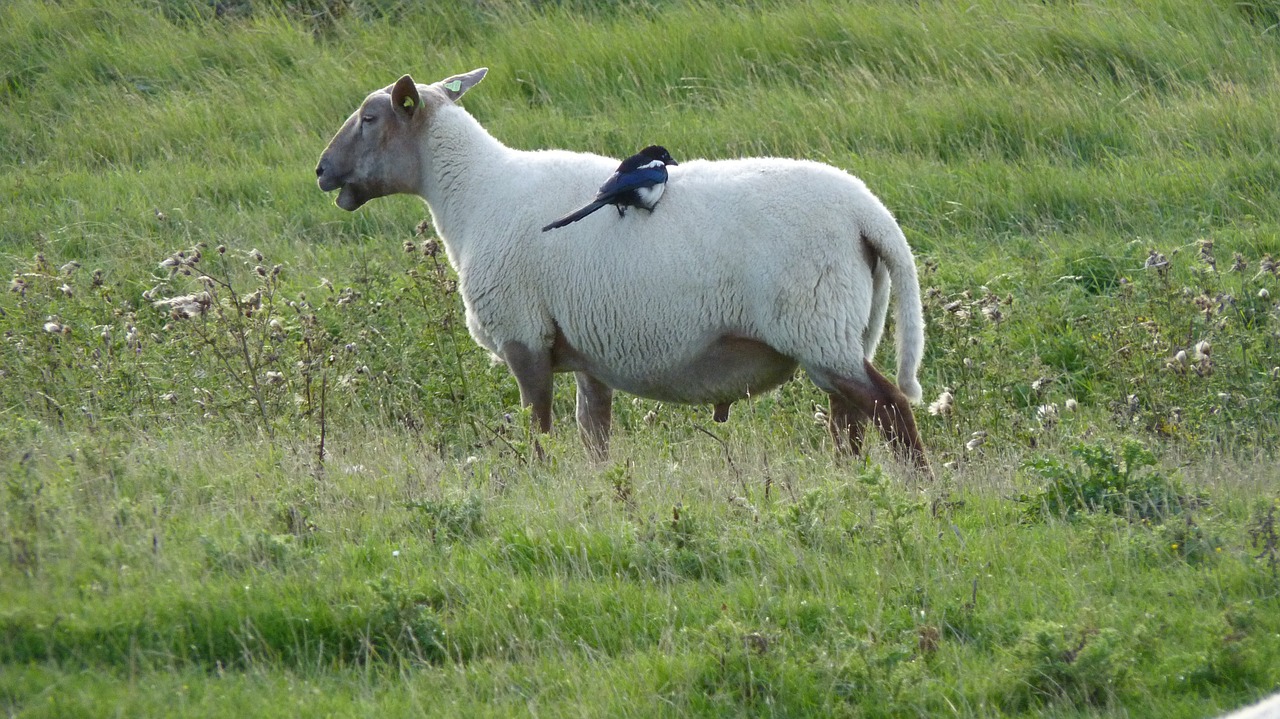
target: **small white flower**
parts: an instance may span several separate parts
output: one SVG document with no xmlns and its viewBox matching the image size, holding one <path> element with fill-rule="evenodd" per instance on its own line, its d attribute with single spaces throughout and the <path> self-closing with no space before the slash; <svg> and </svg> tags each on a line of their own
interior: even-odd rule
<svg viewBox="0 0 1280 719">
<path fill-rule="evenodd" d="M 62 332 L 63 327 L 58 322 L 48 321 L 43 326 L 44 331 L 51 334 L 57 334 Z"/>
<path fill-rule="evenodd" d="M 398 550 L 393 550 L 392 552 L 392 556 L 395 557 L 399 557 L 400 555 L 400 551 Z"/>
</svg>

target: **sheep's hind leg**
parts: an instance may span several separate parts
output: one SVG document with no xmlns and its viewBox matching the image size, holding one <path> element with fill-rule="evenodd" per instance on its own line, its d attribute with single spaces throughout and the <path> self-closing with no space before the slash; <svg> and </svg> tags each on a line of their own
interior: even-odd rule
<svg viewBox="0 0 1280 719">
<path fill-rule="evenodd" d="M 829 376 L 830 380 L 840 394 L 863 414 L 868 415 L 899 457 L 924 475 L 932 477 L 933 473 L 926 459 L 923 443 L 920 437 L 909 402 L 900 389 L 881 374 L 868 362 L 863 362 L 868 382 L 861 382 L 850 377 Z"/>
<path fill-rule="evenodd" d="M 868 417 L 857 405 L 846 400 L 838 393 L 831 393 L 829 397 L 830 403 L 828 426 L 838 452 L 856 457 L 862 454 L 863 437 Z"/>
<path fill-rule="evenodd" d="M 576 416 L 581 437 L 588 450 L 594 459 L 601 460 L 608 456 L 613 389 L 585 372 L 575 372 L 577 387 Z"/>
<path fill-rule="evenodd" d="M 534 349 L 520 342 L 508 341 L 501 346 L 501 354 L 509 369 L 515 378 L 519 388 L 522 406 L 531 408 L 535 425 L 540 432 L 547 433 L 551 432 L 552 370 L 550 349 Z M 543 455 L 542 447 L 535 441 L 535 451 L 540 459 Z"/>
<path fill-rule="evenodd" d="M 731 403 L 727 402 L 723 403 L 715 404 L 713 407 L 713 420 L 718 423 L 728 422 Z"/>
</svg>

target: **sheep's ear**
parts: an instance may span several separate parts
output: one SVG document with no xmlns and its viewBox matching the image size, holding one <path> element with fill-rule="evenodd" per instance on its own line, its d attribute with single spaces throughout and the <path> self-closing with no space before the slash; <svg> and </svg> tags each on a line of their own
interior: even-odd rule
<svg viewBox="0 0 1280 719">
<path fill-rule="evenodd" d="M 406 74 L 399 79 L 393 87 L 391 93 L 393 106 L 397 112 L 401 112 L 411 117 L 422 105 L 422 101 L 415 83 L 411 76 Z"/>
<path fill-rule="evenodd" d="M 488 68 L 479 68 L 466 73 L 452 76 L 436 84 L 443 89 L 451 101 L 456 102 L 464 93 L 483 79 L 487 73 Z"/>
</svg>

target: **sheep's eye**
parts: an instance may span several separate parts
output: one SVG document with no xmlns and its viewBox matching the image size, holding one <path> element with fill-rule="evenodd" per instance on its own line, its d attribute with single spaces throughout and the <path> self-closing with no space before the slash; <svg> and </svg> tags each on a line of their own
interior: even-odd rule
<svg viewBox="0 0 1280 719">
<path fill-rule="evenodd" d="M 369 115 L 365 115 L 361 117 L 361 122 L 364 124 L 374 124 L 377 120 L 376 116 Z"/>
</svg>

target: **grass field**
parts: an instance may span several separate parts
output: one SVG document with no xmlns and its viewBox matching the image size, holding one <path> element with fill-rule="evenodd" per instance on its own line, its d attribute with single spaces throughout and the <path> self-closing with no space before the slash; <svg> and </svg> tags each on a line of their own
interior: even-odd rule
<svg viewBox="0 0 1280 719">
<path fill-rule="evenodd" d="M 184 716 L 1210 716 L 1280 689 L 1280 157 L 1280 6 L 1270 0 L 1044 2 L 511 2 L 86 0 L 2 2 L 0 7 L 0 431 L 0 712 L 19 717 Z M 658 141 L 680 158 L 773 155 L 819 159 L 860 175 L 896 214 L 919 258 L 929 343 L 921 375 L 927 398 L 917 417 L 939 479 L 922 484 L 876 446 L 867 459 L 837 460 L 820 417 L 825 398 L 804 378 L 736 407 L 728 425 L 712 424 L 709 409 L 617 397 L 612 459 L 592 463 L 575 436 L 571 382 L 557 387 L 555 432 L 536 461 L 514 382 L 467 337 L 454 279 L 418 199 L 393 197 L 345 214 L 316 188 L 312 168 L 327 140 L 365 95 L 407 72 L 426 82 L 482 65 L 491 72 L 463 103 L 497 137 L 514 148 L 560 147 L 623 156 Z"/>
</svg>

